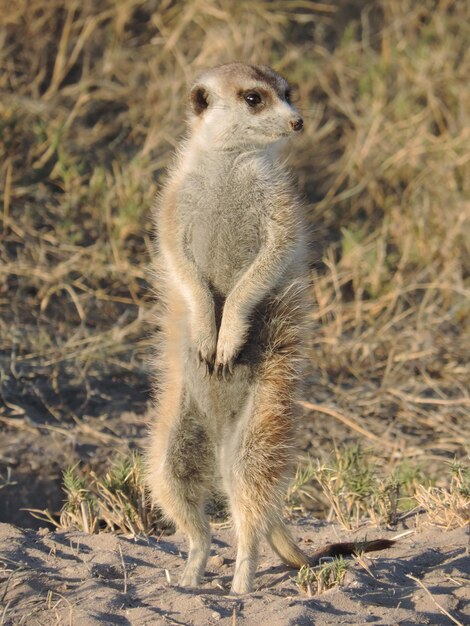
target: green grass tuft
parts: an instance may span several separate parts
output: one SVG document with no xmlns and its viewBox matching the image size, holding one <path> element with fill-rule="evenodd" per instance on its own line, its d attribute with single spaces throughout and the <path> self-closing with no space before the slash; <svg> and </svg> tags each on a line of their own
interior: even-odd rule
<svg viewBox="0 0 470 626">
<path fill-rule="evenodd" d="M 302 566 L 297 575 L 295 580 L 298 587 L 310 596 L 315 595 L 319 595 L 332 588 L 341 585 L 347 572 L 348 572 L 350 565 L 342 556 L 336 558 L 327 560 L 316 567 Z"/>
</svg>

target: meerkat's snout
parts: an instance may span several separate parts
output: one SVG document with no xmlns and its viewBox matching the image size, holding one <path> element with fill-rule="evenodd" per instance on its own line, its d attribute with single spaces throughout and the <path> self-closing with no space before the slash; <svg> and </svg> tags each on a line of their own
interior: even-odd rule
<svg viewBox="0 0 470 626">
<path fill-rule="evenodd" d="M 299 117 L 295 119 L 291 119 L 289 122 L 289 125 L 293 131 L 298 132 L 302 131 L 303 129 L 303 118 Z"/>
</svg>

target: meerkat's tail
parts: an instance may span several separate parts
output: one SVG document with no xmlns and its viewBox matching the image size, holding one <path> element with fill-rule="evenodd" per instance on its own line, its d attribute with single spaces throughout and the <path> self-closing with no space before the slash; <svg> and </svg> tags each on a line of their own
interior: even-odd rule
<svg viewBox="0 0 470 626">
<path fill-rule="evenodd" d="M 381 539 L 359 542 L 346 542 L 329 544 L 319 549 L 309 556 L 302 551 L 298 546 L 283 522 L 278 522 L 271 530 L 268 536 L 268 540 L 271 546 L 285 564 L 293 568 L 298 569 L 305 565 L 312 566 L 318 565 L 322 558 L 328 557 L 347 556 L 355 555 L 367 552 L 384 550 L 394 545 L 395 540 Z"/>
<path fill-rule="evenodd" d="M 305 565 L 311 565 L 309 557 L 301 550 L 285 525 L 283 521 L 278 521 L 271 529 L 267 536 L 268 541 L 272 548 L 278 555 L 285 564 L 293 568 L 298 569 Z"/>
<path fill-rule="evenodd" d="M 395 544 L 395 540 L 381 539 L 376 540 L 358 542 L 347 542 L 328 544 L 314 552 L 309 558 L 311 567 L 312 566 L 318 565 L 322 558 L 327 557 L 347 556 L 358 555 L 365 552 L 379 551 L 387 549 Z"/>
</svg>

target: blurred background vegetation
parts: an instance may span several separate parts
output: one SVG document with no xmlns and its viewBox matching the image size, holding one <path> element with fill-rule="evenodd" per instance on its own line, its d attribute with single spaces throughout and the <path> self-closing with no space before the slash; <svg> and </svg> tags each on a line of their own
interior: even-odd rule
<svg viewBox="0 0 470 626">
<path fill-rule="evenodd" d="M 123 444 L 141 446 L 151 373 L 147 361 L 151 345 L 152 290 L 147 271 L 151 238 L 150 209 L 184 128 L 187 85 L 206 67 L 234 60 L 270 64 L 294 84 L 296 103 L 306 119 L 304 136 L 290 147 L 290 162 L 297 175 L 312 234 L 311 331 L 299 447 L 315 456 L 330 453 L 333 441 L 349 443 L 358 439 L 375 448 L 384 463 L 414 462 L 436 470 L 446 461 L 466 455 L 470 422 L 470 228 L 470 13 L 466 0 L 329 1 L 291 0 L 100 0 L 0 0 L 0 354 L 2 406 L 0 410 L 0 476 L 10 497 L 10 520 L 23 493 L 30 506 L 41 505 L 66 463 L 80 458 L 93 463 Z"/>
</svg>

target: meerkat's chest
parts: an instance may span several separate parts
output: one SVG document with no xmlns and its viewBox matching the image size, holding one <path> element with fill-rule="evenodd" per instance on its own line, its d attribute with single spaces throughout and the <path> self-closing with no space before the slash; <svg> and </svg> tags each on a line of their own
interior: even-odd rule
<svg viewBox="0 0 470 626">
<path fill-rule="evenodd" d="M 254 185 L 244 188 L 235 182 L 228 180 L 210 185 L 202 185 L 197 195 L 193 194 L 191 205 L 186 215 L 185 235 L 186 243 L 192 256 L 201 270 L 215 286 L 223 292 L 230 288 L 233 283 L 252 262 L 258 253 L 264 239 L 265 221 Z"/>
</svg>

